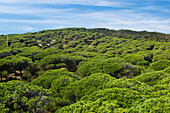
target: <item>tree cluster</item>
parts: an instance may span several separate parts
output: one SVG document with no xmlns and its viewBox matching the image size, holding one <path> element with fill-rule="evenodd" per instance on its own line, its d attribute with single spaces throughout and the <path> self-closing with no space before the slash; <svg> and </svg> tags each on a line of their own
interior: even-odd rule
<svg viewBox="0 0 170 113">
<path fill-rule="evenodd" d="M 170 113 L 170 48 L 169 35 L 160 33 L 143 31 L 139 32 L 128 30 L 112 30 L 101 28 L 90 29 L 80 28 L 63 28 L 65 29 L 50 30 L 46 30 L 33 33 L 17 34 L 9 34 L 9 40 L 8 47 L 6 47 L 6 36 L 1 34 L 0 39 L 0 108 L 1 112 L 6 113 L 26 112 L 33 113 L 63 113 L 67 112 L 74 113 L 87 113 L 91 112 L 104 113 L 143 113 L 147 112 L 156 113 Z"/>
</svg>

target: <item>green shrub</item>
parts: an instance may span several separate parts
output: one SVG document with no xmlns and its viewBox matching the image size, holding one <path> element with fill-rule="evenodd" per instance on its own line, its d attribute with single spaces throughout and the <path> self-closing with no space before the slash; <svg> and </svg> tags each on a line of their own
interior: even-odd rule
<svg viewBox="0 0 170 113">
<path fill-rule="evenodd" d="M 83 61 L 87 61 L 85 60 L 87 59 L 82 56 L 70 56 L 70 54 L 64 55 L 66 54 L 52 54 L 54 55 L 49 55 L 45 57 L 42 59 L 41 59 L 40 63 L 39 63 L 42 68 L 42 69 L 47 70 L 51 67 L 54 69 L 56 69 L 57 64 L 61 63 L 65 63 L 66 64 L 68 69 L 74 71 L 77 69 L 77 64 L 78 66 L 79 62 Z"/>
<path fill-rule="evenodd" d="M 18 86 L 22 86 L 23 84 L 23 82 L 14 80 L 12 81 L 10 81 L 6 83 L 0 83 L 0 99 L 4 99 L 2 98 L 6 96 L 6 93 L 11 94 L 15 91 Z"/>
<path fill-rule="evenodd" d="M 128 63 L 124 62 L 124 60 L 119 58 L 108 58 L 110 59 L 105 59 L 100 62 L 95 64 L 90 70 L 91 73 L 105 73 L 117 78 L 124 77 L 125 77 L 129 78 L 137 75 L 140 74 L 141 69 L 135 66 Z"/>
<path fill-rule="evenodd" d="M 164 78 L 156 83 L 159 85 L 169 85 L 170 83 L 170 77 L 165 77 L 167 78 Z"/>
<path fill-rule="evenodd" d="M 70 113 L 93 113 L 91 112 L 100 113 L 115 113 L 126 112 L 127 110 L 128 109 L 118 108 L 117 101 L 111 101 L 113 102 L 108 101 L 104 101 L 100 99 L 99 99 L 95 101 L 80 101 L 76 103 L 69 105 L 71 106 L 66 106 L 56 111 L 55 113 L 67 113 L 65 112 Z"/>
<path fill-rule="evenodd" d="M 170 60 L 170 49 L 166 49 L 168 50 L 161 51 L 161 53 L 154 56 L 153 58 L 153 62 L 155 62 L 161 60 Z M 156 52 L 157 52 L 157 51 L 156 50 Z"/>
<path fill-rule="evenodd" d="M 71 76 L 63 76 L 56 78 L 51 84 L 51 89 L 53 93 L 53 96 L 63 96 L 58 94 L 60 94 L 60 90 L 64 90 L 62 89 L 67 86 L 71 83 L 76 81 L 78 79 L 76 79 Z"/>
<path fill-rule="evenodd" d="M 103 89 L 103 85 L 108 82 L 111 81 L 112 81 L 116 78 L 109 76 L 111 75 L 99 73 L 95 73 L 97 74 L 93 74 L 84 78 L 79 81 L 71 83 L 68 86 L 64 87 L 61 91 L 60 89 L 60 93 L 64 98 L 68 99 L 69 103 L 72 103 L 78 101 L 82 96 L 91 94 L 93 92 L 98 90 Z"/>
<path fill-rule="evenodd" d="M 144 99 L 140 94 L 139 92 L 130 90 L 131 89 L 117 88 L 107 88 L 109 89 L 105 89 L 93 92 L 92 94 L 88 95 L 85 96 L 80 99 L 81 100 L 95 101 L 99 99 L 101 99 L 103 101 L 108 101 L 112 102 L 117 101 L 117 105 L 121 108 L 130 108 L 134 102 L 138 100 L 142 100 Z"/>
<path fill-rule="evenodd" d="M 0 101 L 3 107 L 4 105 L 6 106 L 2 108 L 2 111 L 5 111 L 5 113 L 18 112 L 45 112 L 47 106 L 51 100 L 50 99 L 51 93 L 50 91 L 34 85 L 23 85 L 23 83 L 18 81 L 11 81 L 6 83 L 0 84 Z"/>
<path fill-rule="evenodd" d="M 57 65 L 56 63 L 56 68 L 61 68 L 65 67 L 66 69 L 67 65 L 64 63 L 58 63 Z"/>
<path fill-rule="evenodd" d="M 107 82 L 104 87 L 107 88 L 125 88 L 136 91 L 140 92 L 140 94 L 146 94 L 144 95 L 149 94 L 153 91 L 153 88 L 150 86 L 144 83 L 141 83 L 141 82 L 134 79 L 130 79 L 120 78 L 121 79 L 117 79 L 113 81 Z"/>
<path fill-rule="evenodd" d="M 148 68 L 150 69 L 154 69 L 152 70 L 156 71 L 162 70 L 170 66 L 170 60 L 161 60 L 156 62 L 155 62 L 151 64 Z"/>
<path fill-rule="evenodd" d="M 170 74 L 170 66 L 166 68 L 162 71 L 168 74 Z"/>
<path fill-rule="evenodd" d="M 48 89 L 51 88 L 51 84 L 55 79 L 59 79 L 61 77 L 68 77 L 69 76 L 74 78 L 73 74 L 72 76 L 73 73 L 72 72 L 68 72 L 68 71 L 63 69 L 60 69 L 56 70 L 50 70 L 46 72 L 42 75 L 37 78 L 38 79 L 33 80 L 30 84 L 41 86 L 44 88 Z M 76 76 L 75 77 L 76 79 Z"/>
<path fill-rule="evenodd" d="M 8 77 L 6 76 L 10 73 L 7 71 L 3 71 L 2 74 L 3 77 Z"/>
<path fill-rule="evenodd" d="M 145 112 L 150 113 L 168 113 L 170 110 L 170 98 L 168 97 L 163 97 L 159 98 L 153 98 L 147 99 L 143 102 L 133 104 L 135 105 L 129 109 L 129 113 L 137 113 L 135 112 L 143 113 L 147 113 Z"/>
<path fill-rule="evenodd" d="M 151 97 L 154 98 L 158 98 L 162 96 L 166 97 L 170 97 L 170 92 L 169 94 L 170 89 L 169 86 L 170 84 L 166 85 L 166 84 L 162 85 L 157 85 L 153 86 L 154 91 L 151 93 Z"/>
<path fill-rule="evenodd" d="M 158 84 L 156 83 L 163 79 L 167 77 L 167 75 L 161 72 L 150 72 L 148 73 L 144 73 L 138 76 L 137 76 L 133 78 L 139 81 L 147 84 L 152 86 L 153 85 Z"/>
<path fill-rule="evenodd" d="M 144 56 L 135 54 L 129 54 L 125 56 L 124 59 L 128 62 L 134 65 L 140 65 L 144 66 L 147 65 L 145 66 L 149 65 L 149 62 L 144 60 Z"/>
<path fill-rule="evenodd" d="M 91 72 L 90 69 L 94 67 L 96 63 L 97 65 L 98 61 L 99 63 L 101 59 L 95 59 L 85 62 L 77 69 L 76 74 L 81 77 L 83 77 L 90 76 Z"/>
</svg>

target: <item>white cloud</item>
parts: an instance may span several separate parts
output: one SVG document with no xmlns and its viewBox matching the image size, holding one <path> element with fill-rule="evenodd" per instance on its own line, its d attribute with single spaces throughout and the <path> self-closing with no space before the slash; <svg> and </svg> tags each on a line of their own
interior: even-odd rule
<svg viewBox="0 0 170 113">
<path fill-rule="evenodd" d="M 170 19 L 163 19 L 156 17 L 151 16 L 151 15 L 139 13 L 128 11 L 116 11 L 114 13 L 108 12 L 104 13 L 104 12 L 89 14 L 85 15 L 90 17 L 88 18 L 95 18 L 97 20 L 96 24 L 94 20 L 94 23 L 90 23 L 90 25 L 97 25 L 97 27 L 104 27 L 114 29 L 125 29 L 140 30 L 156 31 L 160 32 L 169 33 L 170 29 Z"/>
<path fill-rule="evenodd" d="M 104 6 L 117 7 L 121 7 L 131 5 L 133 5 L 129 3 L 124 1 L 120 2 L 121 1 L 112 2 L 114 1 L 104 0 L 1 0 L 0 3 L 13 4 L 20 4 L 18 3 L 23 4 L 21 3 L 26 4 L 48 4 L 46 3 L 51 4 L 77 4 L 82 5 L 97 6 Z"/>
<path fill-rule="evenodd" d="M 31 31 L 35 29 L 32 27 L 31 27 L 26 26 L 21 28 L 25 31 Z"/>
<path fill-rule="evenodd" d="M 168 33 L 170 30 L 170 19 L 163 19 L 156 17 L 154 17 L 151 15 L 143 13 L 136 13 L 135 11 L 123 10 L 121 11 L 117 11 L 111 12 L 113 11 L 97 12 L 93 12 L 89 13 L 89 12 L 82 14 L 75 14 L 73 15 L 72 13 L 65 15 L 63 15 L 59 20 L 57 17 L 53 19 L 49 18 L 46 18 L 42 20 L 18 20 L 4 19 L 0 19 L 0 23 L 9 23 L 7 24 L 13 23 L 28 24 L 37 25 L 41 26 L 39 28 L 43 26 L 47 26 L 49 27 L 44 27 L 44 29 L 47 28 L 52 28 L 50 29 L 56 28 L 60 28 L 57 26 L 68 27 L 85 27 L 90 28 L 99 27 L 103 27 L 113 29 L 123 29 L 142 30 L 155 31 Z M 27 29 L 29 30 L 33 30 L 32 29 L 28 27 Z"/>
<path fill-rule="evenodd" d="M 14 6 L 4 5 L 0 5 L 0 13 L 15 14 L 25 14 L 23 15 L 31 14 L 38 15 L 47 14 L 56 13 L 60 13 L 62 14 L 64 12 L 74 11 L 76 9 L 65 9 L 51 8 L 46 8 L 34 7 L 22 6 L 12 5 Z"/>
<path fill-rule="evenodd" d="M 159 6 L 150 5 L 148 6 L 136 7 L 135 9 L 146 11 L 152 11 L 150 10 L 154 11 L 157 11 L 162 12 L 169 13 L 169 9 Z"/>
<path fill-rule="evenodd" d="M 122 2 L 122 0 L 111 1 L 109 0 L 49 0 L 51 1 L 45 0 L 0 0 L 0 14 L 2 13 L 9 14 L 20 14 L 24 16 L 24 15 L 32 17 L 32 16 L 36 16 L 42 19 L 29 19 L 19 18 L 15 19 L 5 18 L 0 18 L 0 26 L 6 26 L 10 26 L 11 24 L 20 25 L 17 29 L 17 31 L 35 31 L 44 29 L 48 29 L 68 27 L 85 27 L 89 28 L 102 27 L 113 29 L 126 29 L 124 28 L 135 30 L 141 30 L 156 31 L 168 33 L 170 30 L 170 19 L 166 19 L 160 16 L 154 16 L 150 13 L 145 11 L 148 10 L 159 10 L 168 11 L 162 7 L 156 7 L 152 5 L 144 7 L 138 7 L 140 8 L 135 7 L 130 10 L 124 9 L 119 10 L 99 11 L 91 10 L 83 11 L 77 8 L 73 9 L 60 9 L 56 7 L 62 4 L 76 4 L 94 6 L 101 6 L 118 7 L 129 6 L 133 5 L 126 2 Z M 31 4 L 38 4 L 40 3 L 47 4 L 45 3 L 54 4 L 59 4 L 52 8 L 47 8 L 41 7 L 34 5 L 32 6 Z M 4 28 L 0 28 L 0 31 L 4 31 L 4 29 L 8 30 L 8 27 Z M 15 30 L 14 26 L 11 30 Z M 24 5 L 18 5 L 19 3 L 23 4 Z M 140 9 L 141 13 L 138 12 Z M 24 4 L 30 4 L 28 5 L 28 6 Z"/>
</svg>

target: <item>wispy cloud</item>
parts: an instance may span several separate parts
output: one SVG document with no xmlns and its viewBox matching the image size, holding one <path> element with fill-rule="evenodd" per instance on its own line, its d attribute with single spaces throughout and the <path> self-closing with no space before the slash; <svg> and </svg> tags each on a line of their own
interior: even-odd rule
<svg viewBox="0 0 170 113">
<path fill-rule="evenodd" d="M 88 28 L 103 27 L 113 29 L 124 29 L 141 30 L 156 31 L 160 32 L 169 33 L 170 29 L 170 20 L 168 15 L 169 13 L 169 8 L 156 4 L 156 6 L 154 0 L 143 0 L 148 5 L 141 5 L 135 0 L 114 0 L 114 2 L 111 0 L 49 0 L 9 0 L 0 0 L 0 27 L 0 33 L 9 33 L 9 31 L 19 33 L 17 32 L 36 31 L 44 29 L 48 29 L 68 27 L 84 27 Z M 18 18 L 17 15 L 21 15 Z"/>
<path fill-rule="evenodd" d="M 77 4 L 82 5 L 97 6 L 105 6 L 116 7 L 120 7 L 125 6 L 132 5 L 132 3 L 130 3 L 123 1 L 119 2 L 121 1 L 118 1 L 114 2 L 116 1 L 102 0 L 35 0 L 37 1 L 33 0 L 14 0 L 16 1 L 12 0 L 1 0 L 0 3 L 13 4 L 23 3 L 32 4 L 32 3 L 37 4 L 41 4 L 39 3 L 43 4 L 47 4 L 45 3 L 52 4 L 59 4 L 57 5 L 66 4 Z"/>
<path fill-rule="evenodd" d="M 0 19 L 0 22 L 5 23 L 14 23 L 36 24 L 34 25 L 43 24 L 43 25 L 47 24 L 52 26 L 53 25 L 61 25 L 71 27 L 73 26 L 78 27 L 83 27 L 85 26 L 90 28 L 93 27 L 103 27 L 115 29 L 119 29 L 124 28 L 136 30 L 144 30 L 155 31 L 168 32 L 170 29 L 169 24 L 170 26 L 170 19 L 168 20 L 164 20 L 160 18 L 150 16 L 142 13 L 136 14 L 136 12 L 127 10 L 122 10 L 124 11 L 114 11 L 114 14 L 112 11 L 100 12 L 96 12 L 81 14 L 74 14 L 74 17 L 70 17 L 69 20 L 67 16 L 71 16 L 73 14 L 71 13 L 70 15 L 64 16 L 60 19 L 51 19 L 33 20 L 18 20 L 4 19 Z"/>
<path fill-rule="evenodd" d="M 52 8 L 46 8 L 34 7 L 22 6 L 12 5 L 14 6 L 4 5 L 0 5 L 0 13 L 16 14 L 25 14 L 23 15 L 32 14 L 36 15 L 43 14 L 49 14 L 58 12 L 59 14 L 59 12 L 62 13 L 68 11 L 68 12 L 70 11 L 74 11 L 74 9 L 66 9 Z"/>
</svg>

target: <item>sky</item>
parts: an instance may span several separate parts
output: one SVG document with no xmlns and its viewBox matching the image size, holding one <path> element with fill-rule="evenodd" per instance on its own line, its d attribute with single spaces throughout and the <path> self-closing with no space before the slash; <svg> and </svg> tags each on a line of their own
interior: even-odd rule
<svg viewBox="0 0 170 113">
<path fill-rule="evenodd" d="M 143 31 L 144 30 L 149 31 L 160 32 L 170 34 L 170 0 L 0 0 L 0 34 L 18 34 L 30 32 L 34 32 L 42 30 L 52 29 L 67 28 L 73 27 L 94 28 L 105 28 L 118 30 L 119 29 L 127 29 L 139 31 Z"/>
</svg>

